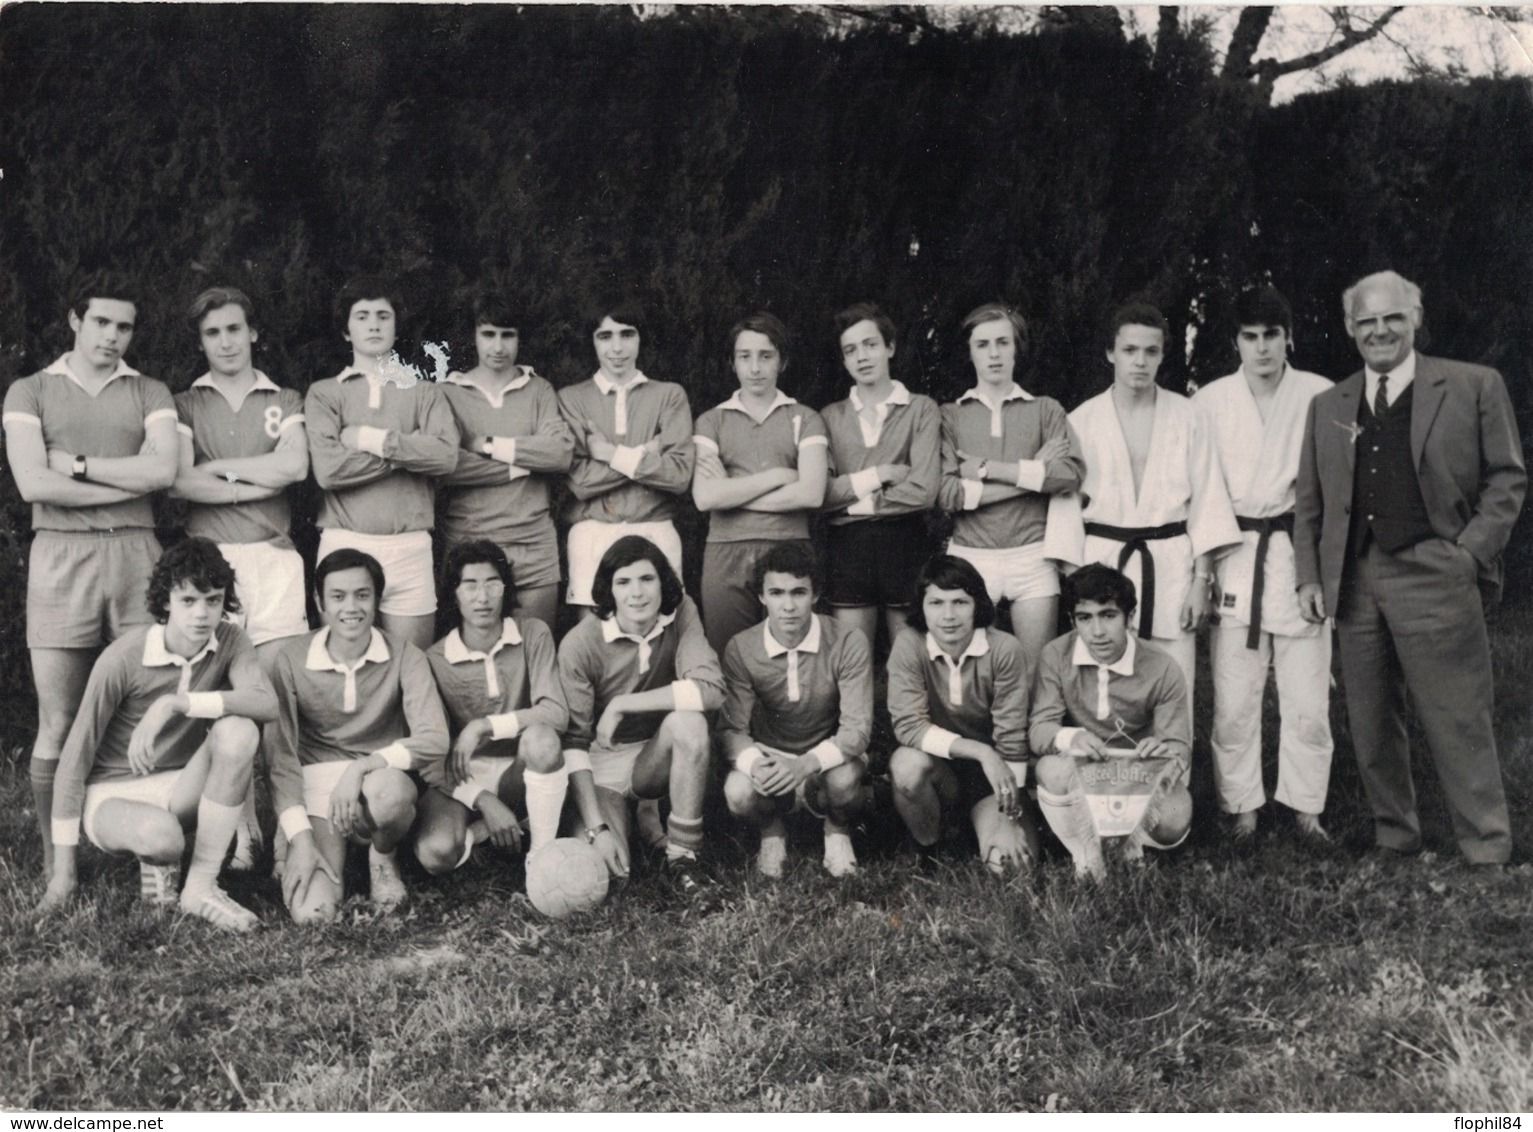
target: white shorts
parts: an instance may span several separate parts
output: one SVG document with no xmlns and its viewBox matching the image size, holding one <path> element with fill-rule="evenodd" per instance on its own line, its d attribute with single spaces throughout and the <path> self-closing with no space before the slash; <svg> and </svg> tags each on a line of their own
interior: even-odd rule
<svg viewBox="0 0 1533 1132">
<path fill-rule="evenodd" d="M 116 800 L 141 803 L 169 811 L 171 802 L 184 768 L 152 773 L 145 776 L 102 782 L 86 786 L 82 816 L 83 833 L 90 843 L 101 849 L 101 844 L 95 829 L 95 823 L 99 809 L 105 802 Z"/>
<path fill-rule="evenodd" d="M 302 766 L 305 811 L 308 815 L 330 821 L 330 797 L 335 787 L 354 760 L 339 759 Z"/>
<path fill-rule="evenodd" d="M 593 748 L 588 752 L 591 765 L 594 784 L 612 791 L 629 800 L 637 798 L 632 789 L 634 767 L 638 757 L 647 745 L 647 740 L 622 745 L 616 749 Z"/>
<path fill-rule="evenodd" d="M 497 794 L 500 781 L 505 774 L 516 763 L 516 756 L 473 756 L 470 760 L 468 777 L 452 790 L 451 798 L 472 810 L 476 809 L 475 803 L 480 794 L 486 792 Z"/>
<path fill-rule="evenodd" d="M 585 520 L 572 525 L 568 535 L 569 584 L 566 599 L 569 604 L 591 606 L 596 604 L 591 591 L 597 569 L 605 552 L 620 539 L 628 535 L 637 535 L 647 538 L 659 548 L 679 576 L 682 572 L 682 545 L 674 524 L 670 521 L 631 523 L 606 523 L 593 520 Z"/>
<path fill-rule="evenodd" d="M 322 560 L 328 553 L 344 547 L 361 550 L 379 561 L 384 570 L 385 585 L 378 612 L 395 616 L 421 616 L 434 614 L 437 606 L 430 531 L 412 531 L 391 535 L 373 535 L 337 528 L 324 528 L 319 541 L 318 559 Z"/>
<path fill-rule="evenodd" d="M 305 609 L 305 583 L 303 561 L 296 550 L 279 548 L 268 542 L 219 544 L 219 549 L 236 574 L 236 591 L 242 610 L 229 618 L 245 630 L 254 645 L 310 632 Z"/>
<path fill-rule="evenodd" d="M 985 582 L 988 594 L 994 603 L 1006 599 L 1016 602 L 1057 596 L 1060 592 L 1059 574 L 1053 562 L 1045 557 L 1044 543 L 1040 541 L 1019 547 L 1001 548 L 972 548 L 953 543 L 949 545 L 948 553 L 972 564 Z"/>
</svg>

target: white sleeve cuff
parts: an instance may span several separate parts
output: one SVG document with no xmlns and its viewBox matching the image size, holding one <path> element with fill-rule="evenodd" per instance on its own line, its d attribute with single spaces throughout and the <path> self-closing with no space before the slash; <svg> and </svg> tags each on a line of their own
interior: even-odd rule
<svg viewBox="0 0 1533 1132">
<path fill-rule="evenodd" d="M 498 740 L 515 738 L 519 734 L 520 726 L 516 712 L 488 715 L 491 730 L 491 737 Z"/>
<path fill-rule="evenodd" d="M 226 713 L 222 694 L 217 692 L 193 692 L 187 694 L 188 704 L 187 717 L 198 719 L 217 719 L 223 717 Z"/>
<path fill-rule="evenodd" d="M 164 419 L 177 420 L 177 414 L 175 410 L 171 408 L 164 408 L 149 413 L 144 419 L 144 424 L 146 427 Z"/>
<path fill-rule="evenodd" d="M 858 515 L 869 516 L 876 515 L 876 503 L 874 497 L 869 496 L 848 507 L 846 514 L 851 515 Z"/>
<path fill-rule="evenodd" d="M 177 433 L 190 439 L 195 437 L 192 428 L 183 422 L 178 421 L 177 426 Z"/>
<path fill-rule="evenodd" d="M 564 767 L 567 773 L 571 775 L 581 771 L 592 772 L 592 767 L 588 751 L 583 749 L 575 749 L 567 748 L 563 750 Z"/>
<path fill-rule="evenodd" d="M 279 816 L 279 825 L 285 837 L 291 843 L 299 834 L 312 831 L 312 826 L 304 806 L 300 805 L 293 805 L 284 810 Z"/>
<path fill-rule="evenodd" d="M 486 792 L 484 785 L 471 778 L 455 787 L 452 792 L 451 797 L 470 810 L 478 812 L 477 800 L 480 795 Z"/>
<path fill-rule="evenodd" d="M 962 509 L 968 511 L 975 510 L 979 508 L 982 499 L 984 484 L 981 480 L 962 479 L 963 493 Z"/>
<path fill-rule="evenodd" d="M 798 446 L 801 449 L 816 445 L 828 447 L 828 436 L 818 434 L 805 437 L 799 441 Z"/>
<path fill-rule="evenodd" d="M 495 460 L 510 465 L 514 465 L 516 461 L 516 452 L 517 442 L 515 438 L 492 436 L 489 439 L 489 456 Z"/>
<path fill-rule="evenodd" d="M 688 679 L 674 681 L 671 685 L 675 703 L 675 710 L 701 713 L 705 711 L 701 690 L 695 681 Z"/>
<path fill-rule="evenodd" d="M 1008 759 L 1004 761 L 1010 771 L 1018 789 L 1025 789 L 1027 782 L 1028 764 L 1026 760 L 1012 760 Z"/>
<path fill-rule="evenodd" d="M 372 753 L 384 759 L 387 766 L 398 770 L 407 771 L 411 769 L 413 762 L 413 757 L 409 749 L 397 742 Z"/>
<path fill-rule="evenodd" d="M 51 824 L 51 838 L 54 846 L 75 846 L 79 844 L 80 834 L 80 818 L 68 820 L 52 819 Z"/>
<path fill-rule="evenodd" d="M 1033 492 L 1041 492 L 1046 473 L 1046 466 L 1044 462 L 1037 460 L 1019 460 L 1016 487 Z"/>
<path fill-rule="evenodd" d="M 935 757 L 950 759 L 952 746 L 961 737 L 955 733 L 933 725 L 929 725 L 921 740 L 920 747 L 922 751 Z"/>
<path fill-rule="evenodd" d="M 827 771 L 845 762 L 846 758 L 844 753 L 832 740 L 825 740 L 813 747 L 809 753 L 819 764 L 821 772 Z"/>
<path fill-rule="evenodd" d="M 388 430 L 370 426 L 359 426 L 357 442 L 359 450 L 372 454 L 380 458 L 384 456 L 383 447 L 388 434 Z"/>
<path fill-rule="evenodd" d="M 279 435 L 286 432 L 291 428 L 305 423 L 305 414 L 301 413 L 295 413 L 283 419 L 279 427 Z"/>
<path fill-rule="evenodd" d="M 41 429 L 42 423 L 39 417 L 34 414 L 25 413 L 17 411 L 5 412 L 0 418 L 0 422 L 6 425 L 15 424 L 25 424 Z"/>
<path fill-rule="evenodd" d="M 851 474 L 850 479 L 850 485 L 857 496 L 861 499 L 866 500 L 879 489 L 881 483 L 876 465 Z"/>
<path fill-rule="evenodd" d="M 1076 737 L 1083 729 L 1079 727 L 1061 727 L 1054 738 L 1054 748 L 1056 753 L 1067 754 Z"/>
<path fill-rule="evenodd" d="M 717 442 L 709 437 L 701 435 L 694 435 L 692 438 L 694 445 L 710 448 L 716 454 L 719 450 L 719 446 Z"/>
<path fill-rule="evenodd" d="M 755 764 L 765 757 L 763 752 L 758 746 L 750 746 L 743 750 L 735 757 L 734 764 L 735 769 L 749 777 Z"/>
<path fill-rule="evenodd" d="M 616 471 L 630 479 L 634 479 L 645 451 L 642 446 L 617 446 L 610 461 L 610 466 Z"/>
</svg>

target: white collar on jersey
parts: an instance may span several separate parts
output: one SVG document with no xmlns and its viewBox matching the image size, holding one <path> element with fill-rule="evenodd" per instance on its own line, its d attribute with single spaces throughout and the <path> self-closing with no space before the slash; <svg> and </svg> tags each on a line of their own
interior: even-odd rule
<svg viewBox="0 0 1533 1132">
<path fill-rule="evenodd" d="M 1030 402 L 1036 398 L 1014 382 L 1012 388 L 1001 400 L 998 404 L 1003 405 L 1013 400 L 1019 399 Z M 980 386 L 975 386 L 958 397 L 956 402 L 961 403 L 970 400 L 974 400 L 993 408 L 990 402 L 984 395 Z"/>
<path fill-rule="evenodd" d="M 456 371 L 450 372 L 444 380 L 448 383 L 479 391 L 496 410 L 503 407 L 505 397 L 510 393 L 519 390 L 527 385 L 535 374 L 531 366 L 517 365 L 515 375 L 497 390 L 487 390 L 474 381 L 470 380 L 466 374 Z"/>
<path fill-rule="evenodd" d="M 166 666 L 189 667 L 193 666 L 209 654 L 217 651 L 218 643 L 216 630 L 202 649 L 189 659 L 169 651 L 165 641 L 165 625 L 155 624 L 150 626 L 146 635 L 142 656 L 142 664 L 146 667 L 162 667 Z"/>
<path fill-rule="evenodd" d="M 785 405 L 794 405 L 799 403 L 795 399 L 779 389 L 775 391 L 774 399 L 761 418 L 763 421 L 768 418 L 779 408 Z M 727 400 L 719 405 L 720 410 L 733 410 L 741 412 L 755 419 L 754 415 L 745 405 L 742 400 L 740 390 L 737 391 Z"/>
<path fill-rule="evenodd" d="M 1110 672 L 1125 676 L 1133 676 L 1137 647 L 1136 638 L 1131 632 L 1127 639 L 1127 645 L 1124 652 L 1117 661 L 1104 667 Z M 1072 657 L 1073 664 L 1080 667 L 1103 667 L 1097 659 L 1092 656 L 1084 640 L 1077 636 Z"/>
<path fill-rule="evenodd" d="M 902 382 L 894 380 L 889 396 L 879 405 L 879 411 L 881 418 L 889 407 L 911 404 L 911 395 L 908 389 Z M 849 399 L 857 412 L 861 412 L 865 408 L 858 389 L 855 385 L 851 388 Z"/>
<path fill-rule="evenodd" d="M 462 640 L 460 628 L 452 630 L 444 640 L 443 651 L 444 658 L 452 665 L 472 661 L 482 661 L 497 654 L 502 648 L 522 644 L 523 637 L 516 623 L 512 618 L 503 618 L 502 636 L 491 648 L 488 653 L 469 650 Z"/>
<path fill-rule="evenodd" d="M 318 671 L 352 672 L 367 662 L 387 663 L 391 657 L 386 640 L 380 631 L 375 627 L 371 630 L 371 636 L 368 648 L 360 660 L 353 666 L 349 667 L 331 658 L 326 648 L 330 631 L 328 626 L 318 631 L 312 639 L 307 654 L 305 665 L 307 669 Z"/>
<path fill-rule="evenodd" d="M 598 370 L 593 376 L 593 381 L 600 392 L 604 395 L 616 392 L 626 393 L 631 391 L 638 386 L 650 381 L 642 371 L 636 371 L 634 377 L 625 385 L 619 386 L 608 377 L 604 371 Z"/>
<path fill-rule="evenodd" d="M 68 353 L 62 355 L 42 372 L 65 377 L 73 381 L 84 390 L 84 383 L 68 364 Z M 119 359 L 118 365 L 114 371 L 103 384 L 102 388 L 121 377 L 126 376 L 143 376 L 138 371 Z"/>
<path fill-rule="evenodd" d="M 991 650 L 987 632 L 981 628 L 976 628 L 970 643 L 958 659 L 959 666 L 967 658 L 984 656 Z M 935 660 L 940 656 L 947 656 L 946 652 L 928 630 L 925 636 L 927 654 L 929 659 Z"/>
<path fill-rule="evenodd" d="M 800 644 L 791 648 L 778 642 L 771 631 L 769 623 L 763 622 L 764 645 L 767 656 L 773 658 L 781 656 L 791 651 L 819 653 L 822 635 L 819 617 L 811 613 L 811 627 Z"/>
</svg>

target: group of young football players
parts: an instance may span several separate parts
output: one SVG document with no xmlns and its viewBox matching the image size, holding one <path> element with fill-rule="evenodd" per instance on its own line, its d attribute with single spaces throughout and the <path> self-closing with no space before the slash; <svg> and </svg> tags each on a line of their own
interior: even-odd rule
<svg viewBox="0 0 1533 1132">
<path fill-rule="evenodd" d="M 143 897 L 238 931 L 259 921 L 218 886 L 221 867 L 252 868 L 261 842 L 253 775 L 268 771 L 283 897 L 295 922 L 327 921 L 343 903 L 347 846 L 366 847 L 371 900 L 389 906 L 407 898 L 396 855 L 403 845 L 434 876 L 463 865 L 479 843 L 531 855 L 561 836 L 587 840 L 615 879 L 627 877 L 635 850 L 653 852 L 683 894 L 707 894 L 704 815 L 712 789 L 761 840 L 755 870 L 781 877 L 796 812 L 822 823 L 825 868 L 837 878 L 856 872 L 856 825 L 887 796 L 869 764 L 879 672 L 896 743 L 886 756 L 892 803 L 921 853 L 967 822 L 986 866 L 1002 876 L 1039 860 L 1039 814 L 1084 875 L 1103 875 L 1102 831 L 1121 834 L 1124 857 L 1178 845 L 1189 830 L 1194 638 L 1215 608 L 1213 767 L 1231 838 L 1250 837 L 1264 800 L 1260 758 L 1261 692 L 1274 659 L 1283 717 L 1277 794 L 1303 837 L 1320 840 L 1331 754 L 1327 609 L 1303 606 L 1292 515 L 1310 401 L 1330 383 L 1288 366 L 1293 315 L 1271 287 L 1235 298 L 1240 369 L 1189 399 L 1155 385 L 1169 330 L 1155 307 L 1127 303 L 1108 320 L 1104 345 L 1113 385 L 1072 412 L 1016 384 L 1028 327 L 1013 308 L 986 303 L 963 321 L 976 385 L 943 407 L 891 377 L 896 328 L 876 306 L 858 303 L 835 316 L 850 394 L 817 413 L 779 388 L 790 357 L 787 329 L 770 313 L 742 318 L 726 339 L 738 391 L 694 420 L 684 389 L 641 372 L 644 313 L 627 302 L 591 313 L 597 372 L 558 391 L 519 360 L 519 314 L 498 294 L 480 295 L 470 313 L 478 364 L 429 381 L 394 352 L 401 305 L 388 282 L 360 278 L 338 294 L 334 314 L 352 361 L 301 397 L 255 368 L 258 320 L 246 294 L 223 286 L 198 294 L 189 312 L 209 368 L 177 396 L 124 362 L 139 309 L 128 289 L 99 281 L 68 312 L 74 348 L 6 392 L 4 422 L 11 472 L 33 511 L 26 626 L 40 711 L 31 774 L 48 880 L 43 907 L 59 907 L 76 888 L 78 841 L 139 859 Z M 323 626 L 307 622 L 305 565 L 293 543 L 287 489 L 312 473 L 322 495 L 312 593 Z M 685 492 L 708 518 L 698 604 L 683 591 L 677 509 Z M 160 554 L 151 499 L 160 491 L 185 501 L 186 538 Z M 1126 826 L 1103 825 L 1089 795 L 1104 781 L 1138 799 Z M 927 557 L 927 511 L 952 513 L 948 553 Z M 580 620 L 556 642 L 560 578 Z"/>
</svg>

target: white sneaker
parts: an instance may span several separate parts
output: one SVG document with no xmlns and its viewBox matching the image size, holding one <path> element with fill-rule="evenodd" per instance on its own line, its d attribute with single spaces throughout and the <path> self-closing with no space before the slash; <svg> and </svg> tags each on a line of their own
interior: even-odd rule
<svg viewBox="0 0 1533 1132">
<path fill-rule="evenodd" d="M 826 833 L 824 839 L 824 866 L 833 877 L 841 878 L 853 875 L 857 872 L 857 861 L 849 836 L 844 833 Z"/>
<path fill-rule="evenodd" d="M 163 865 L 156 865 L 140 860 L 140 897 L 142 901 L 162 908 L 173 908 L 177 905 L 181 879 L 181 868 L 179 863 Z"/>
<path fill-rule="evenodd" d="M 787 853 L 786 840 L 784 836 L 768 836 L 762 838 L 756 863 L 757 871 L 762 877 L 773 880 L 782 878 Z"/>
<path fill-rule="evenodd" d="M 238 932 L 249 932 L 258 926 L 260 917 L 236 902 L 215 884 L 199 893 L 184 892 L 180 900 L 180 910 L 185 914 L 200 917 L 222 929 Z"/>
<path fill-rule="evenodd" d="M 400 874 L 395 857 L 391 854 L 385 856 L 374 850 L 369 850 L 369 872 L 372 902 L 382 907 L 394 907 L 407 900 L 408 893 Z"/>
</svg>

